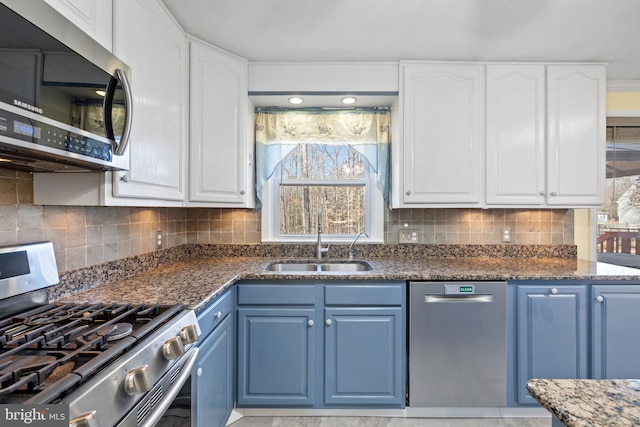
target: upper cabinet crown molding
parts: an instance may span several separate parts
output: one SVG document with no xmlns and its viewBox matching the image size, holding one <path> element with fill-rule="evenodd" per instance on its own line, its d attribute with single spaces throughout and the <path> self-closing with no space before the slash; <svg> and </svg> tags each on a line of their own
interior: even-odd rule
<svg viewBox="0 0 640 427">
<path fill-rule="evenodd" d="M 318 92 L 371 93 L 398 93 L 398 63 L 378 62 L 369 63 L 329 62 L 250 62 L 249 67 L 249 93 L 303 92 L 308 93 Z"/>
</svg>

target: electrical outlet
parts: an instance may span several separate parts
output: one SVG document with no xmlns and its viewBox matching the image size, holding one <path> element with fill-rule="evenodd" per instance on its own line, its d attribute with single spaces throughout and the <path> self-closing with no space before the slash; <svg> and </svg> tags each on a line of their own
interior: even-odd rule
<svg viewBox="0 0 640 427">
<path fill-rule="evenodd" d="M 419 242 L 418 231 L 419 230 L 413 229 L 404 228 L 404 229 L 399 230 L 399 243 L 417 243 Z"/>
<path fill-rule="evenodd" d="M 503 228 L 502 229 L 501 238 L 502 242 L 507 243 L 511 242 L 511 229 L 507 227 Z"/>
<path fill-rule="evenodd" d="M 163 233 L 162 231 L 158 231 L 154 234 L 156 234 L 156 249 L 161 249 L 163 246 Z"/>
</svg>

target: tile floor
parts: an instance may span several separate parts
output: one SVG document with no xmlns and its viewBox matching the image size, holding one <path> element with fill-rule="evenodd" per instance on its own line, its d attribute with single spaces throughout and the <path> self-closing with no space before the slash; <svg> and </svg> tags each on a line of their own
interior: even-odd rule
<svg viewBox="0 0 640 427">
<path fill-rule="evenodd" d="M 395 418 L 373 417 L 322 417 L 245 417 L 233 423 L 230 427 L 551 427 L 551 418 L 485 418 L 481 419 L 467 418 L 462 419 L 422 418 Z"/>
</svg>

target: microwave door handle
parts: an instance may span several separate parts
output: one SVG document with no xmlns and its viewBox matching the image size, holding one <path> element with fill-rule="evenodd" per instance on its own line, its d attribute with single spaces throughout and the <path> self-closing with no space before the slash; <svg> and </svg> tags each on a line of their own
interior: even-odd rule
<svg viewBox="0 0 640 427">
<path fill-rule="evenodd" d="M 121 138 L 119 143 L 115 143 L 115 138 L 113 139 L 114 143 L 113 152 L 116 155 L 123 155 L 129 142 L 133 113 L 133 98 L 129 82 L 126 74 L 122 69 L 117 69 L 116 72 L 118 79 L 121 83 L 125 94 L 126 116 Z"/>
<path fill-rule="evenodd" d="M 116 69 L 116 77 L 112 77 L 106 89 L 106 93 L 103 106 L 104 112 L 105 136 L 112 141 L 112 150 L 114 155 L 122 155 L 126 149 L 129 139 L 132 120 L 133 109 L 132 95 L 129 83 L 126 74 L 123 70 Z M 126 117 L 119 144 L 116 140 L 113 128 L 112 115 L 112 109 L 117 87 L 119 83 L 122 85 L 125 97 L 125 111 Z"/>
</svg>

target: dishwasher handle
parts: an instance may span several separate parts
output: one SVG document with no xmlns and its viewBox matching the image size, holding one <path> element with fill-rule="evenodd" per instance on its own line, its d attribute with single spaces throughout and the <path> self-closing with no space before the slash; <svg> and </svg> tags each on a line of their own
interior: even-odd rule
<svg viewBox="0 0 640 427">
<path fill-rule="evenodd" d="M 425 303 L 493 303 L 493 294 L 475 294 L 473 295 L 425 295 Z"/>
</svg>

